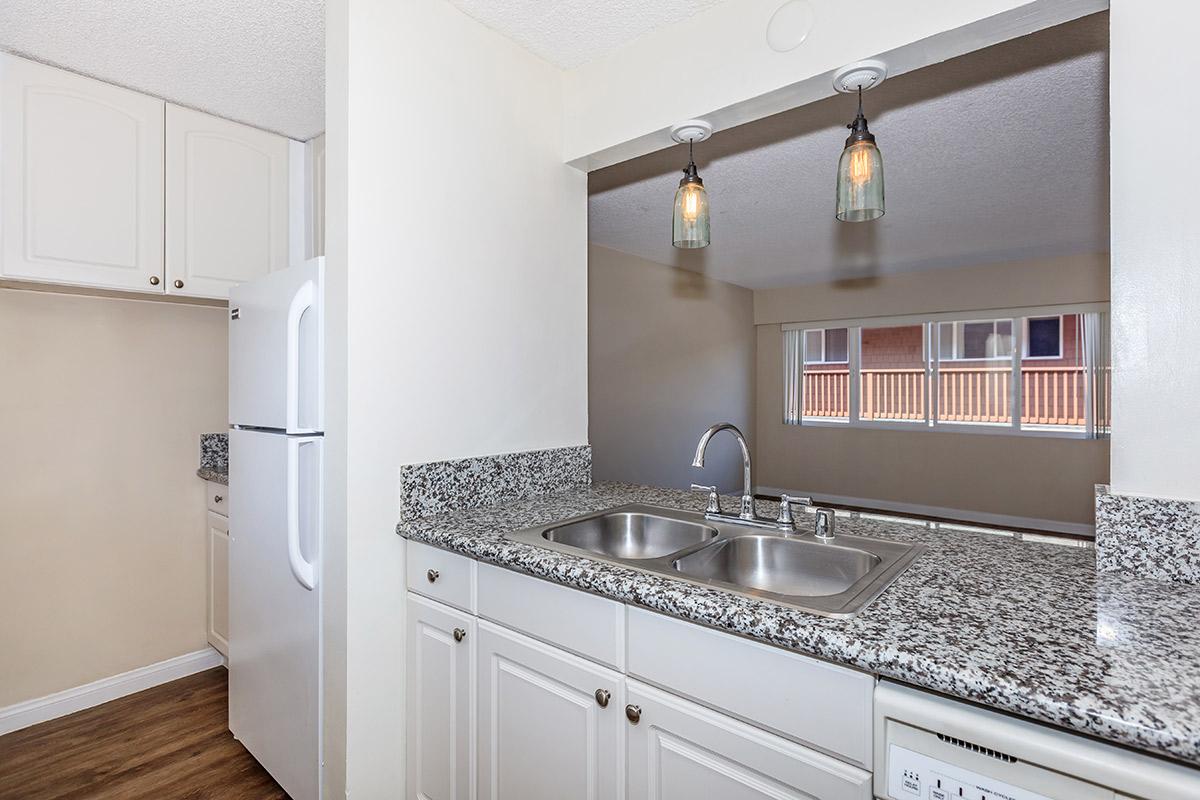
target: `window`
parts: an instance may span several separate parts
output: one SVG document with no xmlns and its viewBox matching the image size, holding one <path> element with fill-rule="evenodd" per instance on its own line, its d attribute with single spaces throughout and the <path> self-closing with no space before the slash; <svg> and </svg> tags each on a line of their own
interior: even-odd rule
<svg viewBox="0 0 1200 800">
<path fill-rule="evenodd" d="M 1024 350 L 1024 358 L 1029 359 L 1061 359 L 1063 355 L 1063 315 L 1056 316 L 1027 318 L 1025 323 Z"/>
<path fill-rule="evenodd" d="M 925 422 L 927 417 L 925 393 L 927 381 L 926 324 L 877 327 L 862 327 L 860 335 L 860 418 L 864 420 L 884 420 L 898 422 Z"/>
<path fill-rule="evenodd" d="M 1108 435 L 1111 373 L 1107 306 L 1097 304 L 1013 312 L 992 312 L 980 319 L 949 314 L 842 323 L 835 327 L 809 329 L 799 325 L 785 325 L 785 423 L 946 430 L 1103 438 Z"/>
<path fill-rule="evenodd" d="M 848 364 L 848 328 L 835 328 L 833 329 L 813 329 L 804 331 L 805 351 L 805 364 Z"/>
<path fill-rule="evenodd" d="M 798 424 L 803 420 L 845 423 L 849 421 L 850 394 L 849 345 L 849 330 L 843 327 L 831 329 L 788 330 L 785 334 L 785 407 L 784 420 L 786 424 Z"/>
<path fill-rule="evenodd" d="M 978 360 L 1010 357 L 1012 348 L 1012 319 L 999 320 L 943 322 L 939 324 L 939 356 L 941 360 Z"/>
<path fill-rule="evenodd" d="M 936 367 L 937 378 L 936 419 L 938 423 L 952 425 L 1011 426 L 1012 416 L 1011 390 L 1013 347 L 1013 319 L 1008 319 L 945 321 L 938 324 L 939 346 Z"/>
</svg>

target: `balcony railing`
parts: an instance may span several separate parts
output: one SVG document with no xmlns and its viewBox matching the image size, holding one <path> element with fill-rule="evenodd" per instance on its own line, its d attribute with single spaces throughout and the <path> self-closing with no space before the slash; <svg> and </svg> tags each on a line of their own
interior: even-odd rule
<svg viewBox="0 0 1200 800">
<path fill-rule="evenodd" d="M 959 368 L 941 367 L 939 371 L 938 400 L 938 421 L 989 424 L 1009 424 L 1012 371 L 1009 367 L 979 367 Z M 1021 424 L 1031 426 L 1077 427 L 1086 425 L 1086 373 L 1082 366 L 1021 367 Z M 925 419 L 926 388 L 925 369 L 861 369 L 860 420 L 886 420 L 919 421 Z M 847 419 L 849 415 L 850 373 L 844 370 L 805 371 L 803 378 L 803 417 L 811 419 Z"/>
</svg>

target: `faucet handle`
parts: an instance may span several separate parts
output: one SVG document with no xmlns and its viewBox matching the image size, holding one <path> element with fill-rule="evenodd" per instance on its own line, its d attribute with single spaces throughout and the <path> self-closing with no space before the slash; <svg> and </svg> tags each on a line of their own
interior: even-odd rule
<svg viewBox="0 0 1200 800">
<path fill-rule="evenodd" d="M 691 490 L 697 492 L 708 492 L 708 501 L 705 511 L 708 513 L 721 514 L 718 490 L 716 485 L 709 486 L 692 483 Z"/>
<path fill-rule="evenodd" d="M 793 496 L 786 494 L 782 494 L 780 499 L 778 516 L 776 521 L 779 526 L 789 529 L 794 529 L 794 519 L 791 508 L 793 505 L 808 506 L 812 505 L 812 497 Z"/>
</svg>

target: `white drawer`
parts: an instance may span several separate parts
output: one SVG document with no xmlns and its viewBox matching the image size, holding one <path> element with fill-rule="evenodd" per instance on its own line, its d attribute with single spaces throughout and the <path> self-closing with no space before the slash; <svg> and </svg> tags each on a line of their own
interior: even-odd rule
<svg viewBox="0 0 1200 800">
<path fill-rule="evenodd" d="M 207 510 L 227 517 L 229 513 L 229 487 L 212 481 L 206 482 L 207 504 Z"/>
<path fill-rule="evenodd" d="M 558 647 L 620 670 L 624 668 L 625 608 L 621 603 L 488 564 L 480 564 L 478 575 L 478 612 L 480 616 L 527 634 Z"/>
<path fill-rule="evenodd" d="M 408 539 L 406 564 L 407 584 L 410 591 L 438 600 L 471 613 L 476 613 L 476 578 L 477 562 L 473 559 Z"/>
<path fill-rule="evenodd" d="M 628 674 L 710 707 L 723 710 L 752 724 L 871 769 L 873 676 L 637 608 L 628 610 Z"/>
</svg>

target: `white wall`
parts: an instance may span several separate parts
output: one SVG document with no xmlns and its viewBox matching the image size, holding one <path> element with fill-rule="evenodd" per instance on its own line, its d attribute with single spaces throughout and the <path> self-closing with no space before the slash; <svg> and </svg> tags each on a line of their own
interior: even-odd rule
<svg viewBox="0 0 1200 800">
<path fill-rule="evenodd" d="M 199 462 L 199 434 L 227 428 L 227 326 L 226 309 L 0 288 L 0 419 L 5 423 L 0 471 L 0 708 L 206 648 L 206 528 L 204 482 L 194 474 Z"/>
<path fill-rule="evenodd" d="M 748 289 L 595 245 L 589 247 L 588 277 L 589 426 L 594 478 L 687 489 L 692 482 L 718 485 L 724 493 L 738 493 L 742 484 L 742 461 L 738 447 L 728 434 L 719 435 L 710 446 L 703 471 L 690 467 L 697 441 L 706 428 L 715 422 L 732 422 L 753 440 L 755 340 L 752 292 Z"/>
<path fill-rule="evenodd" d="M 1185 500 L 1200 500 L 1200 429 L 1194 418 L 1200 402 L 1200 361 L 1195 355 L 1200 336 L 1200 227 L 1195 220 L 1194 201 L 1200 178 L 1200 160 L 1173 132 L 1195 129 L 1200 122 L 1200 110 L 1193 93 L 1176 82 L 1161 80 L 1159 54 L 1168 54 L 1172 74 L 1191 74 L 1200 69 L 1200 50 L 1196 46 L 1200 9 L 1183 0 L 1113 0 L 1110 16 L 1111 269 L 1113 340 L 1113 421 L 1111 483 L 1116 492 Z"/>
<path fill-rule="evenodd" d="M 608 56 L 567 72 L 566 159 L 596 170 L 673 144 L 665 132 L 674 123 L 701 115 L 720 130 L 832 96 L 832 72 L 845 64 L 869 57 L 884 57 L 893 76 L 1107 8 L 1105 0 L 923 0 L 917 5 L 886 0 L 857 0 L 851 7 L 841 0 L 810 0 L 815 23 L 802 46 L 783 54 L 770 49 L 765 41 L 768 21 L 784 0 L 728 0 L 682 22 L 648 33 Z"/>
<path fill-rule="evenodd" d="M 404 463 L 583 444 L 587 437 L 586 352 L 586 175 L 563 164 L 561 72 L 439 0 L 350 0 L 344 9 L 330 8 L 327 257 L 330 278 L 330 359 L 331 410 L 332 478 L 327 534 L 333 547 L 345 545 L 345 569 L 326 588 L 345 593 L 346 787 L 355 798 L 392 797 L 401 791 L 403 744 L 403 541 L 393 533 L 398 517 L 397 467 Z"/>
</svg>

